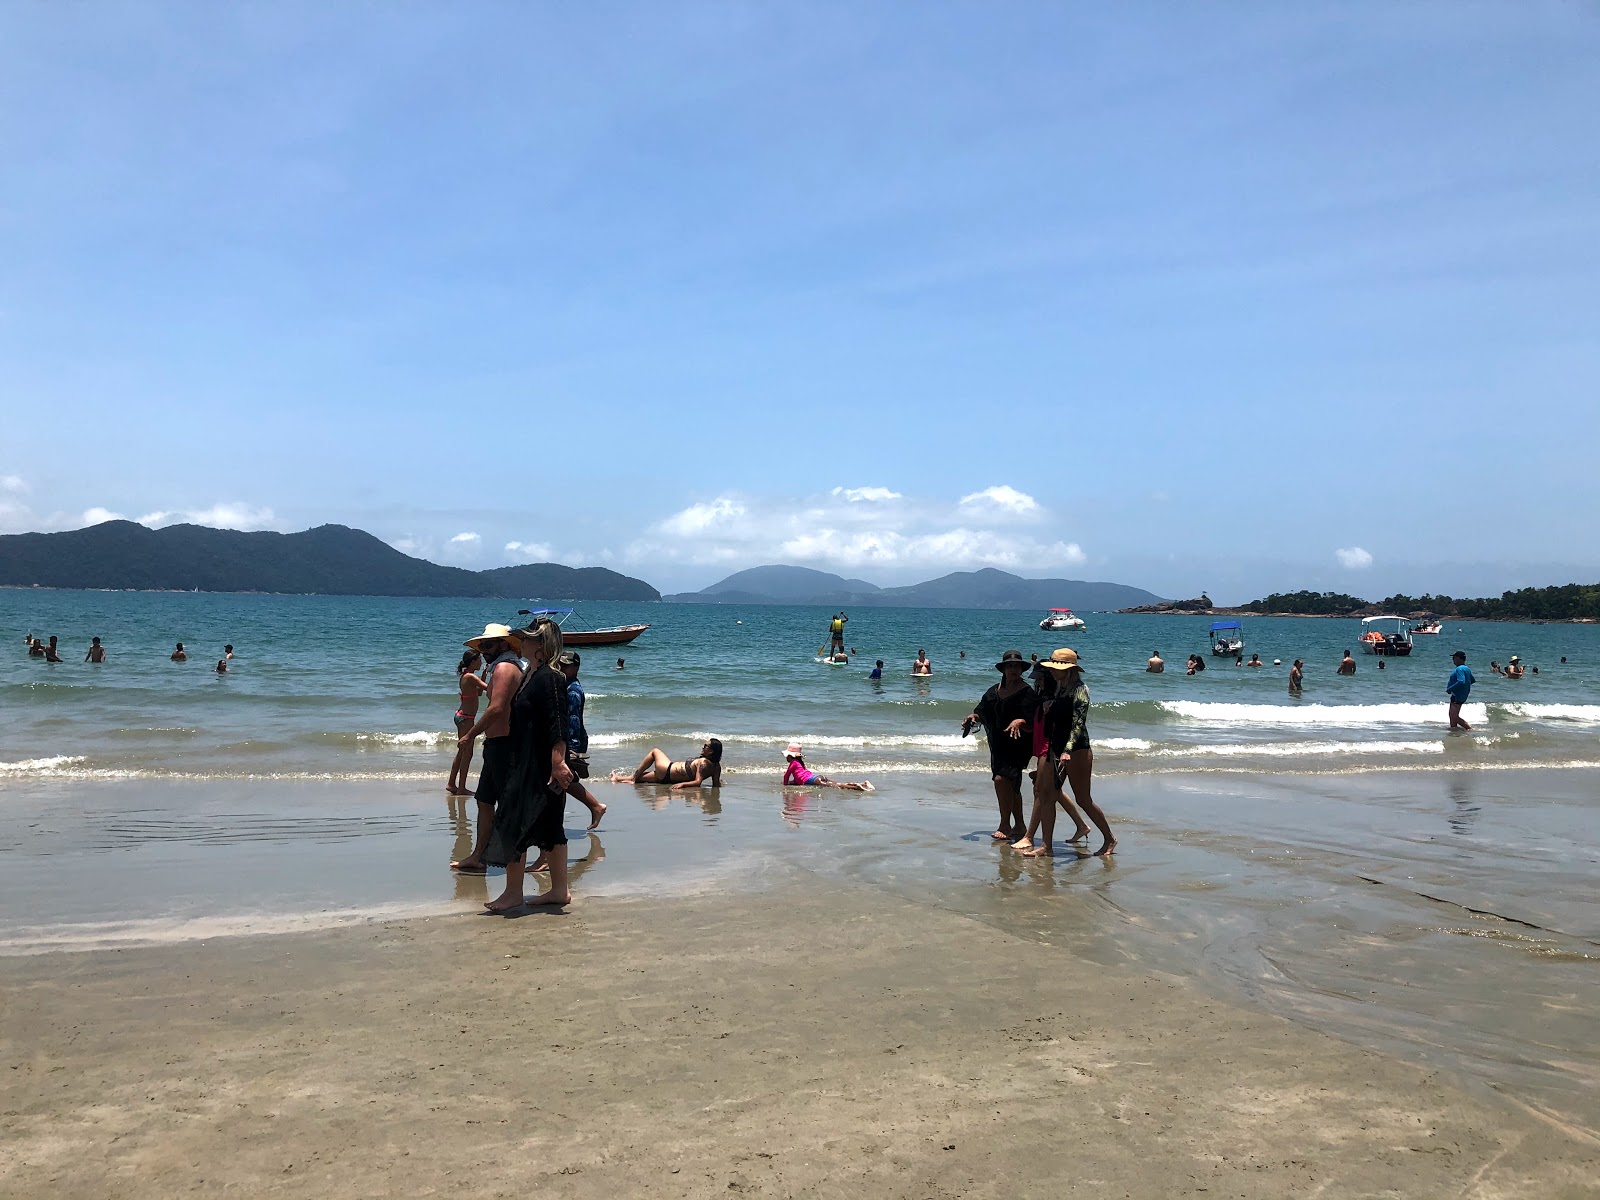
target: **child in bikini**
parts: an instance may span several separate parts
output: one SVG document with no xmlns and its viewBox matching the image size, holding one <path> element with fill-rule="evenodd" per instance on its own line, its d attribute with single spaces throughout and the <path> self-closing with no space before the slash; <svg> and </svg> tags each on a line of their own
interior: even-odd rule
<svg viewBox="0 0 1600 1200">
<path fill-rule="evenodd" d="M 833 781 L 810 770 L 804 763 L 802 746 L 792 741 L 786 748 L 787 765 L 783 780 L 784 786 L 826 786 L 861 792 L 875 790 L 870 782 L 841 782 Z"/>
</svg>

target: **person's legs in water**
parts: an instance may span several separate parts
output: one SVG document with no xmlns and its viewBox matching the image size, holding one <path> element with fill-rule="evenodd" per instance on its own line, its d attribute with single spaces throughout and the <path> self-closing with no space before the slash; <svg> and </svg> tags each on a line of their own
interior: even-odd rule
<svg viewBox="0 0 1600 1200">
<path fill-rule="evenodd" d="M 1113 853 L 1117 843 L 1104 813 L 1092 797 L 1093 749 L 1085 749 L 1072 753 L 1067 764 L 1066 778 L 1076 802 L 1105 838 L 1102 844 L 1094 853 L 1096 857 Z"/>
<path fill-rule="evenodd" d="M 599 801 L 575 776 L 573 782 L 566 790 L 566 794 L 583 803 L 589 811 L 591 819 L 588 829 L 593 830 L 598 827 L 607 810 L 607 806 Z"/>
<path fill-rule="evenodd" d="M 499 898 L 485 903 L 485 909 L 494 913 L 503 913 L 522 906 L 526 902 L 523 890 L 525 871 L 525 858 L 515 856 L 512 861 L 508 861 L 505 868 L 506 874 L 505 889 Z"/>
<path fill-rule="evenodd" d="M 476 739 L 466 747 L 458 747 L 452 765 L 449 779 L 446 790 L 457 795 L 470 794 L 470 790 L 466 785 L 476 746 Z M 458 719 L 457 724 L 458 735 L 466 731 Z"/>
<path fill-rule="evenodd" d="M 568 844 L 561 841 L 540 856 L 548 866 L 550 877 L 550 887 L 548 891 L 528 902 L 530 905 L 563 907 L 571 903 L 571 897 L 568 874 Z"/>
<path fill-rule="evenodd" d="M 646 755 L 637 769 L 632 773 L 631 781 L 637 784 L 655 781 L 665 781 L 670 767 L 671 759 L 666 753 L 658 748 L 652 748 Z M 619 772 L 614 772 L 612 778 L 614 782 L 625 781 L 628 777 Z M 655 779 L 649 777 L 653 775 Z"/>
<path fill-rule="evenodd" d="M 1045 760 L 1038 759 L 1038 769 L 1028 772 L 1031 782 L 1032 802 L 1026 829 L 1021 838 L 1011 844 L 1014 848 L 1024 852 L 1033 848 L 1033 839 L 1040 831 L 1043 808 L 1045 804 L 1054 802 L 1047 798 L 1042 790 L 1044 777 L 1048 772 L 1048 767 L 1044 765 Z"/>
<path fill-rule="evenodd" d="M 1026 833 L 1020 789 L 1020 771 L 1016 780 L 1008 775 L 996 772 L 993 779 L 999 813 L 999 823 L 995 832 L 991 835 L 993 840 L 1011 842 Z"/>
<path fill-rule="evenodd" d="M 1461 716 L 1462 701 L 1451 699 L 1449 706 L 1450 728 L 1470 731 L 1472 728 Z"/>
</svg>

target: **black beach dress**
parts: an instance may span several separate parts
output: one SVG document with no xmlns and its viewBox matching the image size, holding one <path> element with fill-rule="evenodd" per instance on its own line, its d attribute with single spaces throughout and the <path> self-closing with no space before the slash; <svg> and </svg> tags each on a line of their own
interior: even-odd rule
<svg viewBox="0 0 1600 1200">
<path fill-rule="evenodd" d="M 508 782 L 497 811 L 484 861 L 496 867 L 521 859 L 532 845 L 546 851 L 567 841 L 563 827 L 566 793 L 552 790 L 550 775 L 553 748 L 567 745 L 567 697 L 565 676 L 547 666 L 528 672 L 512 701 L 510 716 L 511 762 Z"/>
<path fill-rule="evenodd" d="M 990 753 L 992 774 L 1015 782 L 1019 782 L 1033 754 L 1031 732 L 1026 732 L 1014 740 L 1006 732 L 1007 725 L 1019 718 L 1031 724 L 1035 718 L 1039 703 L 1038 692 L 1025 684 L 1008 696 L 1000 695 L 1000 685 L 996 684 L 986 691 L 974 710 L 985 730 Z"/>
</svg>

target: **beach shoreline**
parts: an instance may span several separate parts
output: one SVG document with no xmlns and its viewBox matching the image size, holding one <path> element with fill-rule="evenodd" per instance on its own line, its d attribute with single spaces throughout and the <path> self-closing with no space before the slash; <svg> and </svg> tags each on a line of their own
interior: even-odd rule
<svg viewBox="0 0 1600 1200">
<path fill-rule="evenodd" d="M 773 1194 L 924 1196 L 1043 1194 L 1082 1185 L 1126 1195 L 1376 1195 L 1593 1196 L 1600 1155 L 1592 1138 L 1455 1080 L 1215 998 L 1163 973 L 1090 963 L 1061 946 L 1012 936 L 964 916 L 780 867 L 756 895 L 591 900 L 566 915 L 534 914 L 512 921 L 457 914 L 333 930 L 0 960 L 7 1071 L 0 1097 L 12 1133 L 0 1147 L 0 1194 L 97 1194 L 141 1200 L 192 1189 L 292 1196 L 428 1195 L 464 1187 L 491 1195 L 537 1185 L 558 1196 Z"/>
</svg>

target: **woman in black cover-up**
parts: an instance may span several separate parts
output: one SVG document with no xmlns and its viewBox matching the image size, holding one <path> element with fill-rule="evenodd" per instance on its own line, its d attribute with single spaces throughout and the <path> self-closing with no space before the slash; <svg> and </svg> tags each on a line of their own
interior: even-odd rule
<svg viewBox="0 0 1600 1200">
<path fill-rule="evenodd" d="M 1038 704 L 1037 693 L 1023 680 L 1023 670 L 1029 665 L 1016 650 L 1006 651 L 996 666 L 1002 676 L 1001 682 L 988 689 L 962 725 L 962 735 L 967 736 L 974 724 L 982 724 L 988 741 L 991 771 L 1000 817 L 998 826 L 991 836 L 996 841 L 1012 841 L 1026 836 L 1020 789 L 1021 778 L 1032 756 L 1031 727 Z"/>
<path fill-rule="evenodd" d="M 485 862 L 506 868 L 505 893 L 485 906 L 491 912 L 503 913 L 527 904 L 563 906 L 570 903 L 567 866 L 567 842 L 563 825 L 566 789 L 573 777 L 566 763 L 567 699 L 565 676 L 553 666 L 563 647 L 559 627 L 550 621 L 539 621 L 523 635 L 523 652 L 530 664 L 511 706 L 510 728 L 512 763 L 508 782 L 497 810 Z M 538 846 L 549 862 L 551 890 L 531 901 L 524 900 L 525 855 L 531 846 Z"/>
</svg>

